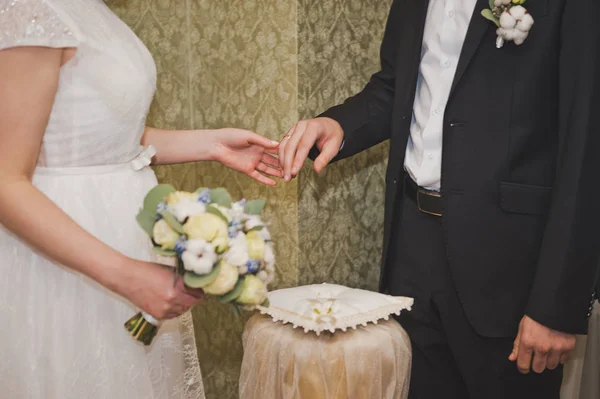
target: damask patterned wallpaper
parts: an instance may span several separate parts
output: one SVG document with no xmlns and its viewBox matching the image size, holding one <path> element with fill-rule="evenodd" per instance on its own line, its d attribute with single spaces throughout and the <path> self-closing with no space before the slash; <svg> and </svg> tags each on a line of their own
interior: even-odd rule
<svg viewBox="0 0 600 399">
<path fill-rule="evenodd" d="M 388 145 L 384 144 L 359 155 L 330 166 L 319 177 L 308 164 L 299 177 L 299 237 L 300 284 L 331 282 L 359 288 L 377 289 L 383 233 L 383 207 L 385 184 L 385 167 Z M 360 91 L 373 73 L 379 69 L 379 49 L 391 0 L 298 0 L 299 18 L 299 110 L 301 118 L 310 118 Z"/>
<path fill-rule="evenodd" d="M 299 117 L 310 117 L 360 90 L 378 64 L 377 56 L 384 22 L 392 0 L 108 0 L 109 4 L 136 32 L 154 55 L 158 72 L 158 85 L 148 124 L 162 128 L 185 129 L 199 128 L 208 129 L 231 126 L 251 129 L 278 140 Z M 284 287 L 327 281 L 362 287 L 376 288 L 382 233 L 385 145 L 331 167 L 318 178 L 308 165 L 298 179 L 271 190 L 216 164 L 177 165 L 157 168 L 159 179 L 173 184 L 182 189 L 191 189 L 201 186 L 226 186 L 234 196 L 262 197 L 267 199 L 268 215 L 277 247 L 278 274 L 277 287 Z M 242 356 L 241 335 L 246 317 L 238 315 L 228 307 L 209 302 L 194 311 L 198 348 L 208 399 L 237 398 L 237 383 Z"/>
</svg>

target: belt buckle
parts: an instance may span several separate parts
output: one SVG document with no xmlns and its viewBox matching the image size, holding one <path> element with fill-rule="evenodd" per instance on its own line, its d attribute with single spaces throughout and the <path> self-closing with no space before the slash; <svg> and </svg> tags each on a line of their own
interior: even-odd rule
<svg viewBox="0 0 600 399">
<path fill-rule="evenodd" d="M 420 212 L 434 216 L 441 217 L 442 215 L 441 213 L 433 212 L 423 209 L 420 202 L 421 195 L 425 195 L 426 196 L 439 198 L 442 197 L 440 193 L 426 191 L 418 187 L 417 192 L 417 205 Z"/>
</svg>

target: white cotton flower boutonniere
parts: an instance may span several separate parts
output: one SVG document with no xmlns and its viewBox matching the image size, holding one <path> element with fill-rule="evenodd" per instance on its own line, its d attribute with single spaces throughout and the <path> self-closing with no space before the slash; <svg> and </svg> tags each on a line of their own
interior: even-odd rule
<svg viewBox="0 0 600 399">
<path fill-rule="evenodd" d="M 523 5 L 527 0 L 490 0 L 490 8 L 483 9 L 481 13 L 483 17 L 495 23 L 498 28 L 496 32 L 497 34 L 496 47 L 501 49 L 506 41 L 512 41 L 517 45 L 521 45 L 527 37 L 534 23 L 534 19 Z"/>
</svg>

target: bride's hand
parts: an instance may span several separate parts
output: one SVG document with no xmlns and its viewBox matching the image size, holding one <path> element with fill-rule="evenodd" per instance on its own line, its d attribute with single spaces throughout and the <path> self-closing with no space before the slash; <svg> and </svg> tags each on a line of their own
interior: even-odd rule
<svg viewBox="0 0 600 399">
<path fill-rule="evenodd" d="M 164 320 L 179 317 L 202 299 L 204 295 L 202 291 L 186 288 L 180 277 L 174 285 L 174 269 L 156 264 L 144 262 L 132 261 L 134 263 L 129 271 L 129 277 L 124 279 L 118 293 L 126 298 L 135 305 L 158 320 Z"/>
<path fill-rule="evenodd" d="M 276 154 L 279 143 L 271 140 L 247 130 L 231 128 L 225 128 L 213 131 L 213 155 L 215 160 L 235 170 L 245 174 L 262 183 L 272 186 L 276 185 L 276 182 L 267 176 L 281 178 L 283 175 L 278 158 L 271 154 Z"/>
</svg>

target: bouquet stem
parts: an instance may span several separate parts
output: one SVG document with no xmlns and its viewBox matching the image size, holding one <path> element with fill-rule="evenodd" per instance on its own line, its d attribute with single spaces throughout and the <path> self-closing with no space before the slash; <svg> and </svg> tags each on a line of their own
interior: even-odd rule
<svg viewBox="0 0 600 399">
<path fill-rule="evenodd" d="M 158 330 L 158 325 L 154 324 L 147 320 L 147 319 L 142 312 L 139 312 L 125 323 L 125 327 L 129 332 L 132 337 L 137 341 L 141 342 L 146 346 L 150 345 L 152 341 L 157 334 Z M 153 322 L 154 318 L 149 317 Z"/>
</svg>

